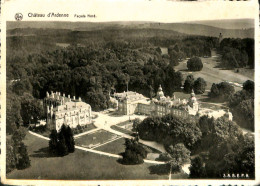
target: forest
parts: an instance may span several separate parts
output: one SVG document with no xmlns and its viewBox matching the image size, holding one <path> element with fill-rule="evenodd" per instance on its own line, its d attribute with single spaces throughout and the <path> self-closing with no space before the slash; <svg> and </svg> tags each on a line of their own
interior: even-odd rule
<svg viewBox="0 0 260 186">
<path fill-rule="evenodd" d="M 103 31 L 100 35 L 96 42 L 86 40 L 84 44 L 76 44 L 73 42 L 67 47 L 60 47 L 56 45 L 56 39 L 59 38 L 57 30 L 54 35 L 39 35 L 27 36 L 16 36 L 8 37 L 7 42 L 7 81 L 11 83 L 11 88 L 14 93 L 22 97 L 25 91 L 37 99 L 41 99 L 45 97 L 47 91 L 57 91 L 72 95 L 79 96 L 92 106 L 93 110 L 100 110 L 108 108 L 109 92 L 112 90 L 119 92 L 126 90 L 126 84 L 129 83 L 129 89 L 143 94 L 148 97 L 152 97 L 161 83 L 166 95 L 172 95 L 173 92 L 180 89 L 182 81 L 182 73 L 174 71 L 174 66 L 187 57 L 209 55 L 210 49 L 216 45 L 216 38 L 197 36 L 185 36 L 158 37 L 154 36 L 145 38 L 135 34 L 131 37 L 128 35 L 124 37 L 121 36 L 109 38 L 112 31 Z M 88 33 L 84 32 L 80 33 L 70 32 L 68 37 L 63 37 L 68 41 L 77 36 L 84 38 L 90 37 L 93 33 Z M 162 54 L 160 47 L 168 47 L 168 54 Z M 50 31 L 45 31 L 50 34 Z"/>
<path fill-rule="evenodd" d="M 221 63 L 223 67 L 224 67 L 228 69 L 241 68 L 245 67 L 254 68 L 254 39 L 247 38 L 243 39 L 226 38 L 221 41 L 219 48 L 219 51 L 222 55 Z"/>
<path fill-rule="evenodd" d="M 191 153 L 181 154 L 176 153 L 180 157 L 174 162 L 175 166 L 179 165 L 183 165 L 183 160 L 191 159 L 190 176 L 192 178 L 223 178 L 223 174 L 248 174 L 251 179 L 255 177 L 255 171 L 254 140 L 254 136 L 250 134 L 244 135 L 238 125 L 224 116 L 216 119 L 212 117 L 204 116 L 197 118 L 190 116 L 187 118 L 182 118 L 178 116 L 166 115 L 162 117 L 149 117 L 145 119 L 137 125 L 135 130 L 137 131 L 141 139 L 155 141 L 164 145 L 167 152 L 172 156 L 176 155 L 175 148 L 180 145 L 182 146 L 180 152 L 187 151 Z"/>
</svg>

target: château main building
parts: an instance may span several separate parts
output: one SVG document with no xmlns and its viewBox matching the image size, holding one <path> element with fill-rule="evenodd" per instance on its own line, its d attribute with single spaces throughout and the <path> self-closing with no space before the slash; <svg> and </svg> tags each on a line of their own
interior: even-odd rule
<svg viewBox="0 0 260 186">
<path fill-rule="evenodd" d="M 47 91 L 46 96 L 44 100 L 44 107 L 46 110 L 47 115 L 47 119 L 46 123 L 48 127 L 48 128 L 58 130 L 56 131 L 60 130 L 61 126 L 64 124 L 73 128 L 77 127 L 77 125 L 83 126 L 84 125 L 90 124 L 92 122 L 91 111 L 91 107 L 88 103 L 82 102 L 80 97 L 76 100 L 75 96 L 71 99 L 69 94 L 67 98 L 64 93 L 62 96 L 59 92 L 51 92 L 51 94 L 50 95 Z"/>
<path fill-rule="evenodd" d="M 150 99 L 145 97 L 141 94 L 135 92 L 129 91 L 121 93 L 114 93 L 114 94 L 112 99 L 117 101 L 117 106 L 118 112 L 125 115 L 140 114 L 150 115 L 157 116 L 163 116 L 167 114 L 171 114 L 180 116 L 184 117 L 190 115 L 195 115 L 198 113 L 199 109 L 199 105 L 193 91 L 192 92 L 189 99 L 187 100 L 185 99 L 181 100 L 173 95 L 172 97 L 165 97 L 161 86 L 160 86 L 157 93 L 156 97 L 151 100 Z"/>
</svg>

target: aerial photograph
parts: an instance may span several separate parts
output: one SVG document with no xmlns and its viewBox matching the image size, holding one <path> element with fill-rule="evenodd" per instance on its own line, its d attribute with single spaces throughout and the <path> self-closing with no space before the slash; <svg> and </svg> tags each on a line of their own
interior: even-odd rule
<svg viewBox="0 0 260 186">
<path fill-rule="evenodd" d="M 254 80 L 255 68 L 255 60 L 254 19 L 222 19 L 216 20 L 167 23 L 163 22 L 133 21 L 95 22 L 7 21 L 6 26 L 6 178 L 20 180 L 145 180 L 208 179 L 242 179 L 255 180 L 255 174 Z"/>
</svg>

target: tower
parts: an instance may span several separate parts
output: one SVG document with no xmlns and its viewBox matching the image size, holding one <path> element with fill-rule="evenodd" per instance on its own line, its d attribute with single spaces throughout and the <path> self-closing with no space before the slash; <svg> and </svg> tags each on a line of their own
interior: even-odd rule
<svg viewBox="0 0 260 186">
<path fill-rule="evenodd" d="M 219 39 L 218 37 L 219 41 L 218 39 L 219 45 L 223 39 L 223 36 L 221 32 L 219 35 Z"/>
<path fill-rule="evenodd" d="M 192 92 L 191 92 L 188 104 L 189 105 L 193 112 L 198 112 L 199 108 L 199 105 L 195 96 L 194 90 L 192 88 Z"/>
<path fill-rule="evenodd" d="M 158 100 L 162 100 L 165 99 L 164 93 L 162 89 L 161 85 L 160 85 L 157 92 L 157 98 Z"/>
</svg>

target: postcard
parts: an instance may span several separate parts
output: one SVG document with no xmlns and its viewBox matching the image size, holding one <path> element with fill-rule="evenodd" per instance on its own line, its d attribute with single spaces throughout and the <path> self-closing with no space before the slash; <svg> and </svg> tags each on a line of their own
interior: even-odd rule
<svg viewBox="0 0 260 186">
<path fill-rule="evenodd" d="M 86 0 L 53 0 L 10 0 L 2 2 L 1 69 L 1 180 L 2 184 L 23 185 L 152 185 L 259 185 L 259 102 L 259 67 L 258 38 L 259 8 L 258 1 L 239 1 L 235 2 L 219 1 L 188 2 L 156 1 L 100 0 L 96 1 Z"/>
</svg>

